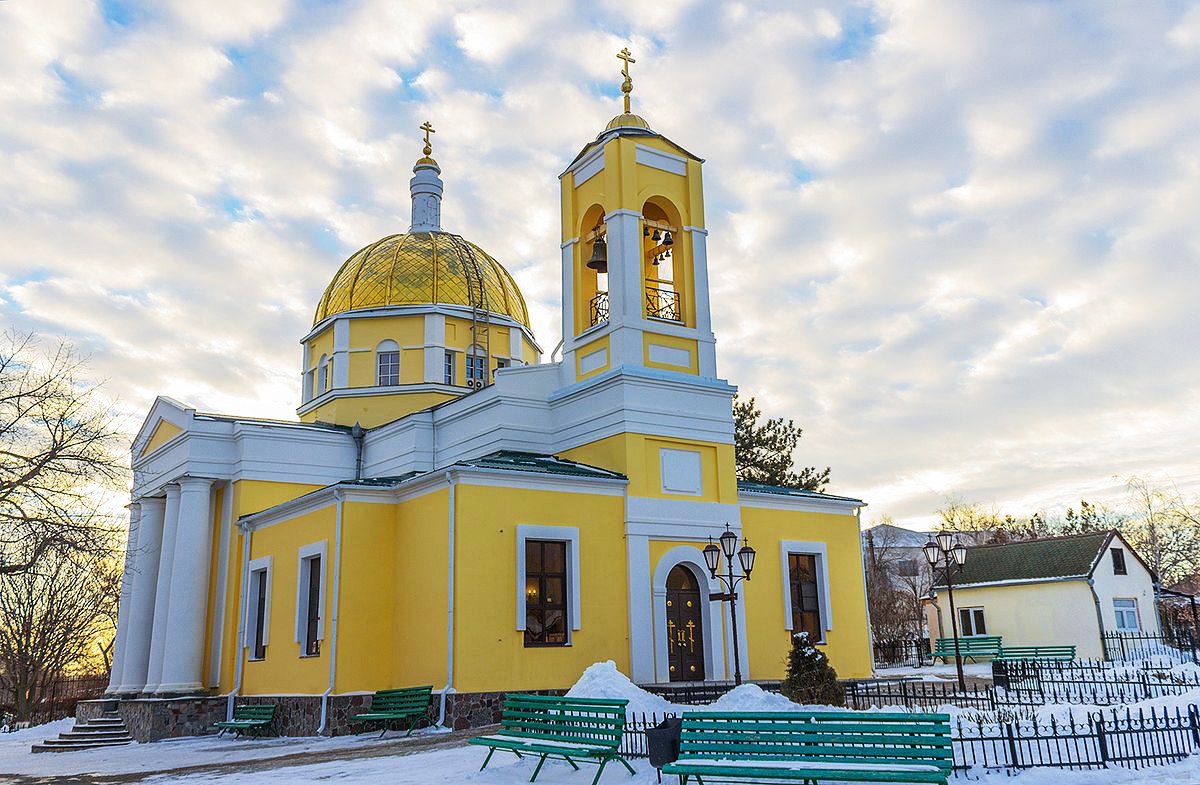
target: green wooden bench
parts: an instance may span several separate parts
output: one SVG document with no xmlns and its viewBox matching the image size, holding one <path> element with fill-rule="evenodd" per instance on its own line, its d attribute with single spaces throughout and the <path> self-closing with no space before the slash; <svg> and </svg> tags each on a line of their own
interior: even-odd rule
<svg viewBox="0 0 1200 785">
<path fill-rule="evenodd" d="M 684 712 L 679 760 L 664 766 L 661 773 L 678 775 L 680 785 L 692 779 L 699 785 L 709 782 L 750 782 L 760 780 L 790 780 L 811 783 L 830 781 L 929 783 L 945 785 L 954 766 L 949 715 L 869 712 L 796 711 L 792 712 Z"/>
<path fill-rule="evenodd" d="M 391 689 L 378 691 L 373 694 L 370 707 L 366 711 L 353 716 L 350 721 L 354 723 L 382 723 L 384 727 L 380 739 L 385 735 L 391 724 L 407 723 L 406 737 L 427 717 L 432 697 L 432 686 L 420 686 L 418 687 Z"/>
<path fill-rule="evenodd" d="M 1076 647 L 1072 645 L 1034 646 L 1005 646 L 1001 647 L 1000 652 L 996 659 L 1002 661 L 1025 660 L 1040 660 L 1071 661 L 1076 658 Z"/>
<path fill-rule="evenodd" d="M 979 657 L 989 657 L 994 658 L 1000 655 L 1002 636 L 972 636 L 957 638 L 960 653 L 963 658 L 969 658 L 976 662 Z M 938 638 L 932 653 L 933 658 L 941 658 L 947 662 L 955 657 L 955 638 Z"/>
<path fill-rule="evenodd" d="M 519 759 L 525 754 L 541 756 L 529 782 L 534 781 L 548 758 L 565 760 L 577 771 L 579 762 L 597 763 L 599 768 L 591 785 L 596 785 L 607 763 L 614 760 L 624 765 L 632 776 L 635 772 L 618 751 L 625 725 L 627 700 L 558 697 L 520 694 L 505 695 L 501 726 L 497 733 L 470 739 L 469 743 L 490 748 L 480 770 L 486 768 L 496 750 L 512 751 Z"/>
<path fill-rule="evenodd" d="M 264 734 L 272 727 L 276 711 L 276 704 L 254 703 L 243 703 L 234 705 L 232 719 L 214 723 L 214 727 L 219 728 L 218 737 L 227 731 L 232 731 L 236 735 L 246 734 L 259 736 Z"/>
</svg>

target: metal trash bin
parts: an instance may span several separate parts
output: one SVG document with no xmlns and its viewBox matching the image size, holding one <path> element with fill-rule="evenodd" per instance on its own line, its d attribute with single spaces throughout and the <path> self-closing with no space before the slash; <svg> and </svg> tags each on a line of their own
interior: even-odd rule
<svg viewBox="0 0 1200 785">
<path fill-rule="evenodd" d="M 661 782 L 661 768 L 665 765 L 675 761 L 679 758 L 682 726 L 682 718 L 670 717 L 665 719 L 655 727 L 646 730 L 647 750 L 650 764 L 659 772 L 659 777 Z"/>
</svg>

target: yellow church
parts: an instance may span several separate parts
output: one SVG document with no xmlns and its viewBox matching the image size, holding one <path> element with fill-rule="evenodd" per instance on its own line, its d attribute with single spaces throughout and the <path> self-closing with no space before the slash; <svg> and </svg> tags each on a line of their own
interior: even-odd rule
<svg viewBox="0 0 1200 785">
<path fill-rule="evenodd" d="M 856 499 L 737 481 L 731 384 L 719 377 L 711 311 L 701 160 L 630 112 L 627 62 L 624 111 L 579 152 L 561 174 L 562 343 L 548 361 L 532 330 L 523 294 L 499 260 L 441 223 L 443 182 L 426 123 L 424 155 L 413 166 L 411 226 L 354 252 L 331 277 L 302 345 L 296 422 L 205 413 L 166 397 L 156 399 L 134 443 L 129 548 L 110 688 L 144 739 L 185 733 L 223 715 L 230 700 L 274 700 L 287 734 L 341 733 L 365 694 L 388 688 L 433 684 L 438 721 L 458 727 L 490 721 L 499 693 L 567 689 L 592 662 L 611 660 L 638 684 L 732 680 L 735 643 L 742 676 L 756 681 L 782 678 L 792 634 L 804 630 L 818 642 L 842 677 L 869 677 L 872 668 Z M 728 527 L 758 551 L 753 571 L 736 604 L 736 643 L 728 603 L 709 599 L 723 589 L 706 566 L 701 549 Z M 164 697 L 191 705 L 163 719 Z"/>
</svg>

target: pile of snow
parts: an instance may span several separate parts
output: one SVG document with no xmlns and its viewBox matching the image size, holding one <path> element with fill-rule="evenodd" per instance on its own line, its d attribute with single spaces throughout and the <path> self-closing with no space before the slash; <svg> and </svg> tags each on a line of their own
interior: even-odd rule
<svg viewBox="0 0 1200 785">
<path fill-rule="evenodd" d="M 570 697 L 618 699 L 629 700 L 626 710 L 628 717 L 634 714 L 651 714 L 678 713 L 685 708 L 674 705 L 663 698 L 641 689 L 617 668 L 613 660 L 596 663 L 588 667 L 566 694 Z"/>
<path fill-rule="evenodd" d="M 705 708 L 715 711 L 786 711 L 819 709 L 823 707 L 801 706 L 780 694 L 768 692 L 755 684 L 742 684 L 723 695 Z"/>
</svg>

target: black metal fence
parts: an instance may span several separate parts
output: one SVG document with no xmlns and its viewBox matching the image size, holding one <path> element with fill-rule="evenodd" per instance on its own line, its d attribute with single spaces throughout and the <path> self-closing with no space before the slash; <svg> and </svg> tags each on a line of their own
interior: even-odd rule
<svg viewBox="0 0 1200 785">
<path fill-rule="evenodd" d="M 653 684 L 641 685 L 643 689 L 661 697 L 674 704 L 691 705 L 708 704 L 718 699 L 736 686 L 733 681 L 715 681 L 713 682 L 685 682 L 666 684 Z M 779 692 L 782 682 L 778 680 L 756 680 L 750 682 L 769 692 Z"/>
<path fill-rule="evenodd" d="M 0 706 L 0 728 L 15 730 L 21 727 L 41 724 L 74 715 L 77 702 L 81 700 L 97 697 L 102 694 L 107 687 L 109 679 L 108 674 L 85 674 L 58 678 L 48 685 L 31 713 L 18 721 L 15 715 L 11 694 L 2 694 Z"/>
<path fill-rule="evenodd" d="M 1194 705 L 1186 708 L 1162 709 L 1150 711 L 1113 710 L 1040 722 L 1032 721 L 990 722 L 959 719 L 952 723 L 951 732 L 955 768 L 960 771 L 972 769 L 1023 769 L 1041 767 L 1087 769 L 1114 766 L 1134 769 L 1177 762 L 1187 757 L 1200 748 L 1200 713 Z M 675 714 L 640 714 L 628 719 L 620 750 L 624 756 L 639 758 L 648 757 L 646 731 Z"/>
<path fill-rule="evenodd" d="M 930 642 L 928 638 L 923 638 L 873 642 L 873 655 L 875 667 L 881 669 L 897 667 L 919 667 L 933 664 Z"/>
<path fill-rule="evenodd" d="M 1000 706 L 997 701 L 997 691 L 990 685 L 968 685 L 966 691 L 960 691 L 955 683 L 929 682 L 906 680 L 849 682 L 845 686 L 846 704 L 848 708 L 863 710 L 874 708 L 899 707 L 910 709 L 935 709 L 947 705 L 988 710 L 994 710 Z"/>
<path fill-rule="evenodd" d="M 1102 637 L 1105 659 L 1113 661 L 1142 661 L 1154 659 L 1180 663 L 1200 663 L 1200 642 L 1189 628 L 1176 628 L 1157 634 L 1127 633 L 1105 633 Z"/>
<path fill-rule="evenodd" d="M 1098 705 L 1117 705 L 1182 693 L 1200 688 L 1200 675 L 1187 671 L 1180 672 L 1164 668 L 1123 666 L 1117 663 L 1100 661 L 1084 661 L 1064 662 L 1023 660 L 992 663 L 993 681 L 1004 704 L 1034 706 L 1055 703 Z"/>
</svg>

